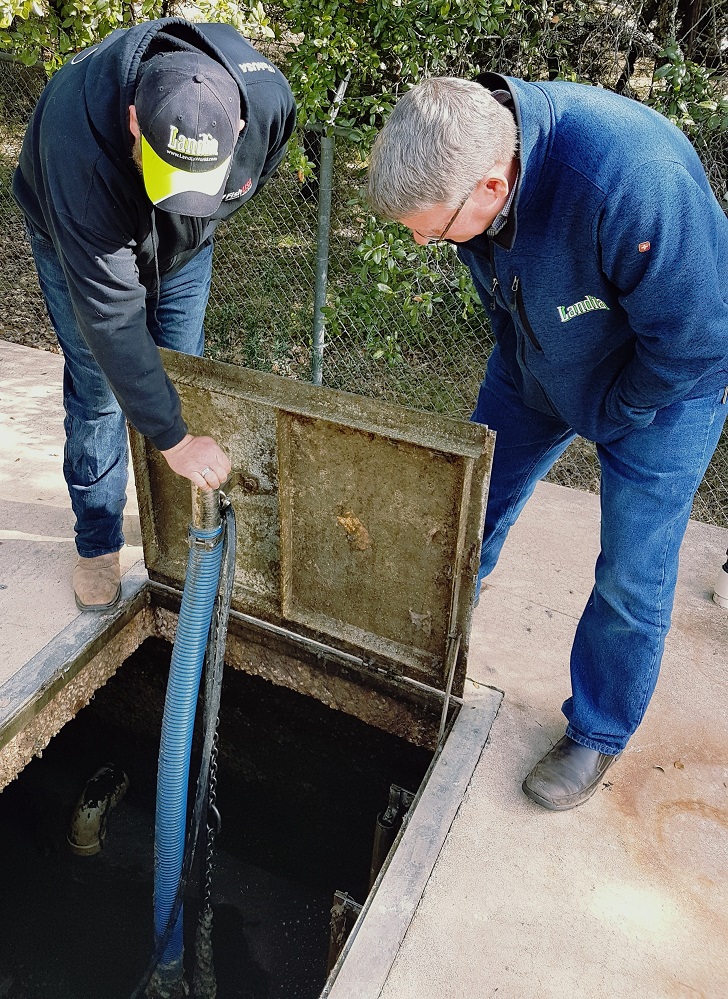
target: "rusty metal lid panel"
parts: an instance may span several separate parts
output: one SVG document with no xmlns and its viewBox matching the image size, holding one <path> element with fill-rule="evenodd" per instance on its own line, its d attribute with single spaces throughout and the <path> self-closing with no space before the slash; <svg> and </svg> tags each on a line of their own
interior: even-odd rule
<svg viewBox="0 0 728 999">
<path fill-rule="evenodd" d="M 243 477 L 243 485 L 230 492 L 239 529 L 233 608 L 323 640 L 443 689 L 448 681 L 448 652 L 460 637 L 454 691 L 462 685 L 494 434 L 479 426 L 207 360 L 163 350 L 164 365 L 179 392 L 190 433 L 215 436 Z M 189 483 L 176 477 L 152 446 L 132 430 L 132 444 L 146 563 L 151 579 L 182 588 L 187 557 L 186 539 L 191 507 Z"/>
</svg>

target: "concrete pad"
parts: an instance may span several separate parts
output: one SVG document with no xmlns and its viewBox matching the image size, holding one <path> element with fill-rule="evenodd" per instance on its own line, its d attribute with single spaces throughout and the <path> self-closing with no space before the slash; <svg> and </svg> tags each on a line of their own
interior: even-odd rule
<svg viewBox="0 0 728 999">
<path fill-rule="evenodd" d="M 76 557 L 72 512 L 62 472 L 64 438 L 62 397 L 63 357 L 49 352 L 20 346 L 0 340 L 0 622 L 0 681 L 1 685 L 80 614 L 75 604 L 70 577 Z M 123 574 L 142 557 L 136 493 L 131 475 L 124 528 L 128 543 L 121 556 Z"/>
<path fill-rule="evenodd" d="M 542 483 L 512 533 L 475 614 L 469 669 L 471 680 L 504 689 L 505 697 L 486 749 L 383 991 L 381 999 L 444 999 L 465 997 L 517 999 L 580 996 L 596 999 L 721 998 L 728 995 L 728 853 L 726 794 L 728 742 L 725 659 L 728 646 L 728 614 L 710 600 L 712 582 L 720 566 L 728 532 L 691 522 L 683 549 L 675 611 L 658 688 L 643 725 L 592 801 L 577 810 L 551 814 L 525 799 L 519 785 L 532 766 L 563 734 L 565 722 L 559 708 L 569 691 L 568 660 L 575 627 L 590 590 L 599 542 L 598 498 Z"/>
<path fill-rule="evenodd" d="M 546 812 L 523 797 L 519 784 L 532 765 L 564 732 L 560 704 L 568 694 L 568 655 L 577 621 L 589 593 L 599 541 L 598 500 L 593 496 L 541 483 L 509 539 L 475 614 L 466 697 L 476 697 L 484 684 L 506 691 L 490 736 L 380 996 L 384 999 L 544 999 L 567 996 L 595 999 L 723 999 L 728 993 L 728 787 L 728 702 L 725 664 L 728 645 L 728 612 L 710 601 L 711 586 L 728 547 L 728 531 L 691 522 L 683 549 L 676 604 L 661 677 L 645 722 L 594 798 L 582 808 L 563 813 Z M 61 357 L 0 341 L 0 594 L 0 686 L 79 616 L 69 584 L 74 557 L 73 523 L 62 475 Z M 125 566 L 142 555 L 139 547 L 125 551 Z M 131 489 L 129 511 L 137 513 Z"/>
</svg>

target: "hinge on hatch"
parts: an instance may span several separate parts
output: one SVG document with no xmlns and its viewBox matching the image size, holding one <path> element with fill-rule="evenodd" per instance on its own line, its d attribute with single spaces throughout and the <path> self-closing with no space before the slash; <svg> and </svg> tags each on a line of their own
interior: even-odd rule
<svg viewBox="0 0 728 999">
<path fill-rule="evenodd" d="M 380 662 L 370 657 L 362 656 L 362 663 L 364 667 L 389 679 L 402 679 L 403 674 L 393 666 L 389 665 L 384 665 Z"/>
</svg>

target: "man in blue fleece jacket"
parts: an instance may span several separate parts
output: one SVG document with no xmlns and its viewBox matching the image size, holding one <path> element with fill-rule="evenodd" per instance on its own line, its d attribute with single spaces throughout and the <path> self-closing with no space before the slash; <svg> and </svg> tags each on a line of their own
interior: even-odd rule
<svg viewBox="0 0 728 999">
<path fill-rule="evenodd" d="M 82 610 L 103 611 L 115 606 L 120 596 L 119 550 L 123 545 L 122 520 L 127 480 L 126 419 L 161 451 L 173 471 L 204 489 L 217 488 L 229 475 L 230 460 L 213 438 L 188 434 L 178 397 L 161 364 L 158 345 L 201 356 L 204 348 L 204 315 L 210 287 L 214 230 L 260 190 L 282 159 L 295 123 L 295 103 L 283 75 L 228 24 L 193 24 L 181 18 L 167 18 L 113 31 L 103 42 L 75 55 L 50 79 L 29 122 L 12 190 L 24 214 L 42 291 L 65 358 L 64 395 L 66 442 L 63 468 L 75 515 L 78 559 L 72 575 L 76 601 Z"/>
<path fill-rule="evenodd" d="M 671 616 L 680 548 L 696 491 L 717 444 L 728 412 L 728 225 L 694 149 L 680 131 L 652 109 L 601 89 L 566 82 L 532 83 L 486 73 L 475 81 L 439 77 L 422 82 L 401 98 L 374 144 L 369 171 L 369 197 L 374 210 L 409 227 L 420 245 L 447 238 L 469 268 L 496 337 L 473 417 L 497 432 L 478 583 L 492 571 L 507 534 L 535 487 L 577 434 L 595 442 L 601 468 L 601 551 L 596 564 L 595 584 L 577 628 L 571 656 L 572 696 L 563 704 L 567 733 L 523 781 L 524 792 L 550 810 L 569 809 L 589 799 L 640 723 L 655 686 Z"/>
</svg>

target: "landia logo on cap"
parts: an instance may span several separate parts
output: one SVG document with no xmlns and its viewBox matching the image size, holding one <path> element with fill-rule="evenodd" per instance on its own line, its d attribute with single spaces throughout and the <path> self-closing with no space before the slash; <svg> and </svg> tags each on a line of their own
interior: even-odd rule
<svg viewBox="0 0 728 999">
<path fill-rule="evenodd" d="M 198 158 L 216 159 L 218 155 L 218 140 L 208 133 L 203 133 L 196 139 L 187 137 L 179 132 L 174 124 L 170 129 L 170 137 L 167 146 L 167 150 Z"/>
</svg>

